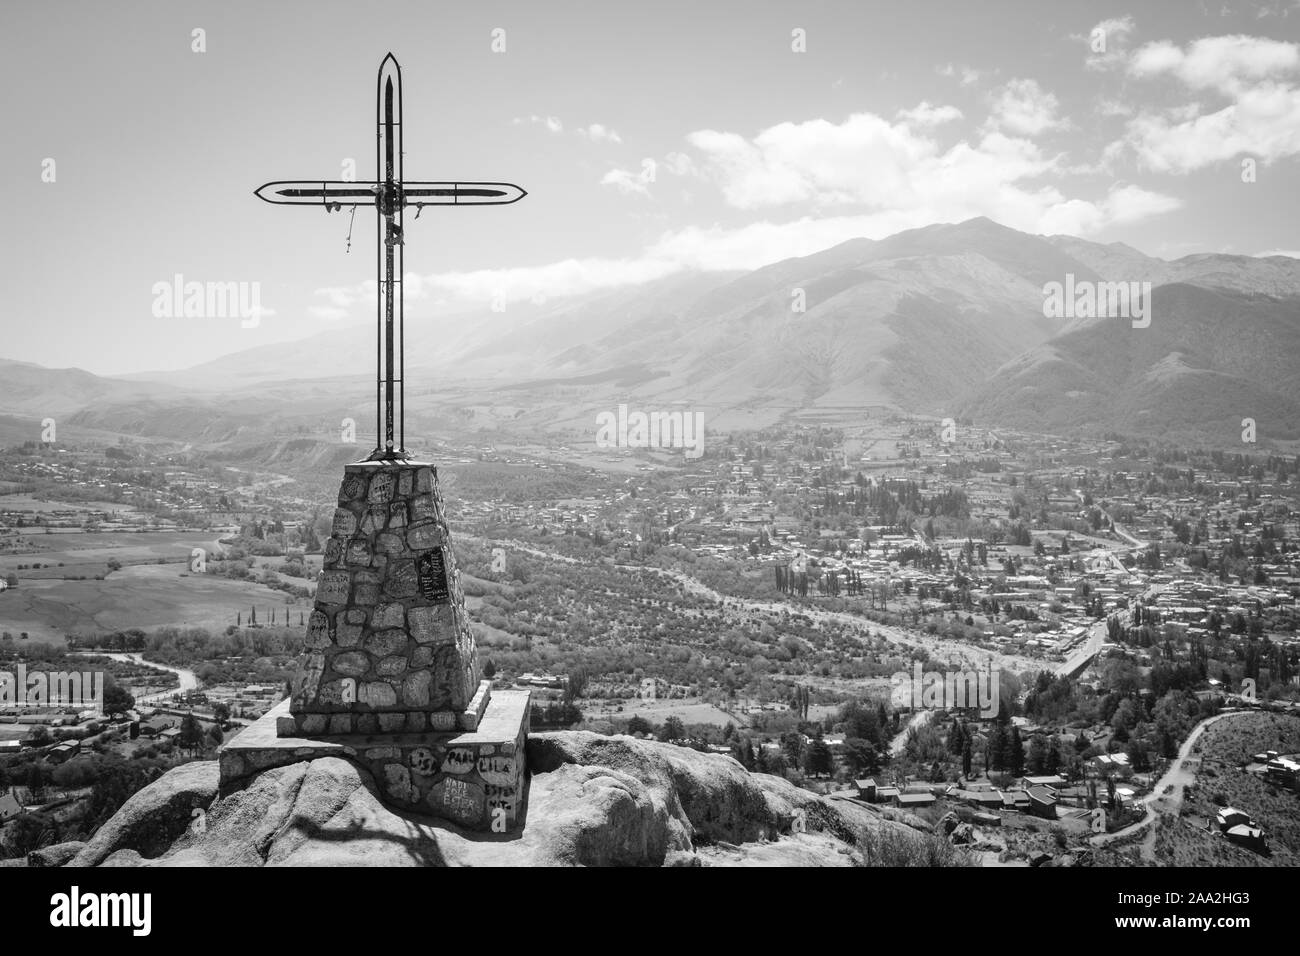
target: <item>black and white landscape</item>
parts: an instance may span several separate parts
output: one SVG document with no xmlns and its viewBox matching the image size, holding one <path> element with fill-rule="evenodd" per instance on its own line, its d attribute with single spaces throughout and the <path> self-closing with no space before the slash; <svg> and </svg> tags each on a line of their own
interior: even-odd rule
<svg viewBox="0 0 1300 956">
<path fill-rule="evenodd" d="M 12 8 L 0 33 L 3 328 L 0 340 L 0 861 L 17 866 L 500 865 L 1231 867 L 1300 865 L 1300 65 L 1300 3 L 1280 0 L 1205 5 L 1160 0 L 1137 7 L 1038 3 L 506 5 L 449 11 L 396 2 L 363 19 L 343 5 Z M 435 667 L 410 604 L 452 607 L 469 625 L 455 665 L 525 712 L 526 745 L 496 743 L 493 705 L 406 704 L 408 659 Z M 305 726 L 301 682 L 343 675 Z M 387 566 L 410 558 L 420 585 L 392 602 Z M 396 426 L 388 449 L 382 416 L 391 364 Z M 393 488 L 343 468 L 369 457 Z M 392 292 L 394 353 L 386 355 L 386 293 Z"/>
</svg>

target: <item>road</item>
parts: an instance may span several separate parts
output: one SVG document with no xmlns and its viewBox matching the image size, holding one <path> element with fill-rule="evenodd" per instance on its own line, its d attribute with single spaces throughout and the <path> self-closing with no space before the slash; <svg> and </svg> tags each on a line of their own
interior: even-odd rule
<svg viewBox="0 0 1300 956">
<path fill-rule="evenodd" d="M 916 711 L 908 721 L 895 736 L 890 745 L 890 755 L 895 758 L 903 754 L 906 744 L 909 731 L 913 729 L 919 729 L 927 724 L 934 712 L 931 708 Z"/>
<path fill-rule="evenodd" d="M 157 705 L 178 694 L 197 689 L 198 683 L 195 673 L 190 670 L 145 660 L 141 653 L 105 653 L 101 655 L 115 660 L 131 662 L 161 670 L 169 671 L 178 675 L 180 682 L 179 688 L 142 696 L 136 698 L 136 705 L 148 704 Z"/>
<path fill-rule="evenodd" d="M 1150 792 L 1136 801 L 1153 810 L 1143 820 L 1115 832 L 1093 837 L 1090 842 L 1095 846 L 1102 846 L 1138 832 L 1152 825 L 1161 814 L 1177 815 L 1183 803 L 1186 787 L 1194 782 L 1200 761 L 1199 757 L 1194 758 L 1194 765 L 1189 765 L 1193 748 L 1200 737 L 1208 727 L 1220 721 L 1252 713 L 1252 711 L 1235 711 L 1218 714 L 1207 718 L 1191 731 L 1167 770 L 1155 784 Z M 1144 857 L 1154 845 L 1154 829 L 1144 845 Z M 1165 793 L 1166 788 L 1170 788 L 1169 793 Z"/>
</svg>

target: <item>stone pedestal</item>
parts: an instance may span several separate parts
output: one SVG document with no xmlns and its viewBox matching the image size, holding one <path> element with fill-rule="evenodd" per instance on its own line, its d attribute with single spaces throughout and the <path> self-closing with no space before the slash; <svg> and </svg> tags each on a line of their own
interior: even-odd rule
<svg viewBox="0 0 1300 956">
<path fill-rule="evenodd" d="M 343 754 L 369 768 L 392 805 L 445 817 L 467 827 L 501 831 L 514 827 L 519 817 L 529 699 L 527 692 L 491 692 L 491 681 L 479 680 L 476 648 L 466 612 L 434 466 L 419 462 L 364 462 L 347 465 L 305 638 L 305 646 L 290 700 L 234 739 L 221 753 L 222 784 L 261 769 L 327 751 Z"/>
<path fill-rule="evenodd" d="M 293 727 L 285 722 L 285 734 L 328 734 L 473 730 L 487 703 L 490 687 L 478 683 L 476 648 L 466 615 L 434 466 L 415 462 L 366 462 L 347 465 L 306 635 L 305 651 L 292 698 Z"/>
</svg>

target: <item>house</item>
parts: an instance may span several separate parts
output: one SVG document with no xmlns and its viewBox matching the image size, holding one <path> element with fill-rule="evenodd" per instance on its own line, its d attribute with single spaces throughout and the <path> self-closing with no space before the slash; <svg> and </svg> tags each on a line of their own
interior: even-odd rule
<svg viewBox="0 0 1300 956">
<path fill-rule="evenodd" d="M 139 735 L 147 737 L 157 737 L 172 726 L 172 721 L 168 718 L 164 716 L 155 716 L 140 723 Z"/>
<path fill-rule="evenodd" d="M 1247 824 L 1239 824 L 1229 828 L 1226 832 L 1227 840 L 1257 852 L 1266 852 L 1267 845 L 1261 828 Z"/>
<path fill-rule="evenodd" d="M 61 764 L 79 753 L 81 748 L 80 741 L 76 740 L 70 740 L 54 746 L 47 754 L 46 759 L 52 764 Z"/>
<path fill-rule="evenodd" d="M 1029 807 L 1029 812 L 1033 815 L 1048 819 L 1056 819 L 1057 815 L 1056 807 L 1057 801 L 1056 793 L 1048 786 L 1033 786 L 1028 789 Z"/>
<path fill-rule="evenodd" d="M 1267 762 L 1264 775 L 1267 782 L 1283 786 L 1295 788 L 1300 777 L 1300 762 L 1284 757 L 1276 757 Z"/>
<path fill-rule="evenodd" d="M 1225 807 L 1216 814 L 1216 823 L 1222 831 L 1226 831 L 1237 825 L 1252 825 L 1253 821 L 1249 815 L 1244 812 L 1231 807 Z"/>
<path fill-rule="evenodd" d="M 1022 789 L 1012 789 L 1001 792 L 1001 796 L 1003 805 L 1003 809 L 1025 812 L 1029 810 L 1030 806 L 1030 800 L 1028 792 Z"/>
<path fill-rule="evenodd" d="M 875 802 L 880 803 L 887 803 L 895 801 L 900 795 L 901 791 L 896 787 L 878 787 L 876 791 L 876 797 Z"/>
<path fill-rule="evenodd" d="M 854 785 L 858 791 L 859 798 L 869 802 L 876 802 L 877 796 L 877 784 L 874 778 L 866 778 L 854 780 Z"/>
<path fill-rule="evenodd" d="M 1068 783 L 1063 777 L 1058 774 L 1053 775 L 1031 776 L 1025 776 L 1022 780 L 1021 784 L 1025 789 L 1030 790 L 1036 787 L 1043 787 L 1055 790 L 1065 787 Z"/>
<path fill-rule="evenodd" d="M 1001 792 L 994 790 L 981 790 L 955 789 L 948 794 L 953 798 L 976 807 L 992 810 L 1001 809 L 1004 803 Z"/>
<path fill-rule="evenodd" d="M 899 794 L 896 799 L 897 804 L 901 807 L 912 808 L 918 808 L 932 805 L 935 801 L 935 796 L 931 793 L 927 791 L 925 792 L 907 792 Z"/>
</svg>

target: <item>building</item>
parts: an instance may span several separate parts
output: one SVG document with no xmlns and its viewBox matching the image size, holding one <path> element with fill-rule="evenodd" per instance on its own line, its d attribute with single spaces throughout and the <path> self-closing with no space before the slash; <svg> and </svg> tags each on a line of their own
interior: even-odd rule
<svg viewBox="0 0 1300 956">
<path fill-rule="evenodd" d="M 61 764 L 78 754 L 81 748 L 80 741 L 76 740 L 69 740 L 57 745 L 50 749 L 46 756 L 47 761 L 52 764 Z"/>
<path fill-rule="evenodd" d="M 1231 807 L 1225 807 L 1216 814 L 1216 823 L 1222 832 L 1239 825 L 1252 825 L 1253 821 L 1247 813 Z"/>
<path fill-rule="evenodd" d="M 1029 811 L 1033 815 L 1048 819 L 1057 819 L 1056 807 L 1057 801 L 1057 796 L 1054 790 L 1046 786 L 1035 786 L 1028 789 Z"/>
<path fill-rule="evenodd" d="M 1227 829 L 1226 834 L 1228 840 L 1233 843 L 1261 853 L 1266 851 L 1267 845 L 1261 828 L 1248 824 L 1238 824 Z"/>
<path fill-rule="evenodd" d="M 1286 757 L 1276 757 L 1266 763 L 1264 775 L 1266 781 L 1277 785 L 1295 788 L 1300 777 L 1300 762 Z"/>
</svg>

